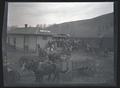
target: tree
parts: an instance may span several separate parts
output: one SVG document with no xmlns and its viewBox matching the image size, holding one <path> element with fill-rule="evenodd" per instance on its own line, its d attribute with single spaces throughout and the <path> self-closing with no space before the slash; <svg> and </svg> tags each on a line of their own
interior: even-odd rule
<svg viewBox="0 0 120 88">
<path fill-rule="evenodd" d="M 38 25 L 37 23 L 36 27 L 40 27 L 39 23 Z"/>
</svg>

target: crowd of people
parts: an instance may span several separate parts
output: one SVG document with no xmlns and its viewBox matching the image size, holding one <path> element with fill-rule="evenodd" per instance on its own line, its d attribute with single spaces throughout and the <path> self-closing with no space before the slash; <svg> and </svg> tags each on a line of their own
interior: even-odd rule
<svg viewBox="0 0 120 88">
<path fill-rule="evenodd" d="M 50 41 L 49 41 L 47 45 L 46 44 L 47 49 L 51 50 L 49 51 L 54 51 L 60 48 L 63 48 L 61 49 L 67 53 L 68 52 L 77 51 L 84 48 L 84 50 L 90 50 L 90 48 L 93 48 L 89 43 L 84 41 L 85 40 L 75 39 L 58 39 Z"/>
<path fill-rule="evenodd" d="M 85 51 L 85 53 L 95 54 L 99 54 L 101 52 L 105 53 L 104 54 L 104 56 L 108 55 L 109 52 L 111 52 L 111 49 L 106 47 L 107 46 L 102 45 L 100 40 L 89 40 L 81 39 L 69 38 L 65 38 L 61 39 L 63 38 L 57 39 L 59 38 L 49 41 L 47 45 L 46 46 L 46 51 L 49 51 L 50 53 L 53 52 L 59 52 L 59 50 L 66 54 L 69 54 L 75 51 L 81 51 L 79 50 Z M 105 47 L 107 48 L 104 48 Z"/>
</svg>

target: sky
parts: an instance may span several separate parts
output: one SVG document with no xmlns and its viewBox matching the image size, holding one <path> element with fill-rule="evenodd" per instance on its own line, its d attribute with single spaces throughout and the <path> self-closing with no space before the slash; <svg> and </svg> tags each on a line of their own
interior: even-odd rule
<svg viewBox="0 0 120 88">
<path fill-rule="evenodd" d="M 113 4 L 115 3 L 111 2 L 43 2 L 37 3 L 33 2 L 25 3 L 9 2 L 8 5 L 8 26 L 16 26 L 14 25 L 21 27 L 25 25 L 23 24 L 28 24 L 30 26 L 36 26 L 38 24 L 47 24 L 45 25 L 57 24 L 65 22 L 75 21 L 80 20 L 90 19 L 101 15 L 107 14 L 113 12 L 114 8 Z"/>
</svg>

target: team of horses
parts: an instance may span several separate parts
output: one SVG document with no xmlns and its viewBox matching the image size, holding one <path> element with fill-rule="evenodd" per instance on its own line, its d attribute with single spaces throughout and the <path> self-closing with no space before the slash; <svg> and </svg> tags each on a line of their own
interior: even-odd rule
<svg viewBox="0 0 120 88">
<path fill-rule="evenodd" d="M 44 80 L 45 76 L 49 76 L 48 77 L 47 79 L 50 80 L 54 80 L 52 81 L 58 80 L 59 82 L 60 76 L 61 73 L 65 73 L 68 72 L 69 68 L 67 64 L 68 64 L 68 60 L 69 60 L 71 56 L 70 56 L 71 54 L 68 55 L 68 54 L 63 51 L 62 50 L 59 54 L 56 50 L 56 54 L 55 52 L 53 53 L 45 53 L 47 54 L 43 57 L 37 56 L 23 56 L 18 60 L 20 61 L 18 61 L 22 70 L 24 71 L 24 69 L 25 69 L 29 70 L 33 72 L 35 76 L 35 80 L 37 81 L 41 81 L 40 82 Z M 62 65 L 65 64 L 67 65 L 64 67 L 65 68 L 64 71 L 62 66 Z M 46 52 L 46 50 L 43 51 Z"/>
</svg>

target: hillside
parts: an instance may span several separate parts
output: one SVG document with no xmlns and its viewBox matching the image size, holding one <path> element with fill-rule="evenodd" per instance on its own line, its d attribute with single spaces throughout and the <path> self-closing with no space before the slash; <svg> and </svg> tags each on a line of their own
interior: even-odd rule
<svg viewBox="0 0 120 88">
<path fill-rule="evenodd" d="M 114 25 L 113 20 L 113 13 L 108 13 L 110 14 L 106 14 L 95 18 L 85 20 L 81 20 L 69 22 L 66 22 L 64 23 L 51 25 L 51 26 L 46 29 L 49 30 L 54 33 L 65 34 L 69 34 L 73 37 L 113 37 L 113 27 L 114 29 L 113 23 Z"/>
</svg>

